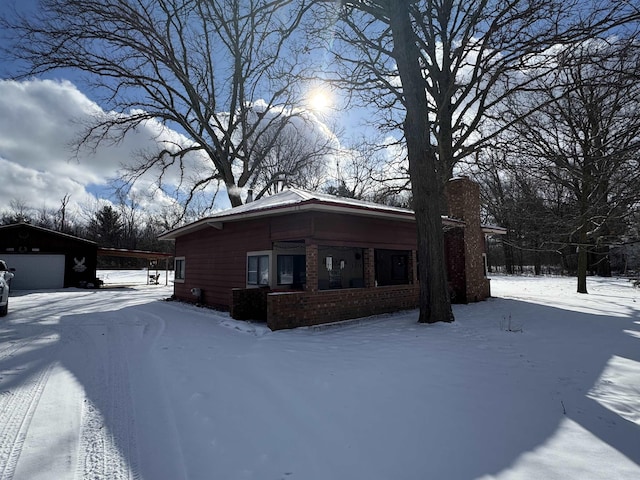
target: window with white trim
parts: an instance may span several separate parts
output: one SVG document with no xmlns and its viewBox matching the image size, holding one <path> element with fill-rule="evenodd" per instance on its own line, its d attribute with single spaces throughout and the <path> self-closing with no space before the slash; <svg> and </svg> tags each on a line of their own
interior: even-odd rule
<svg viewBox="0 0 640 480">
<path fill-rule="evenodd" d="M 271 256 L 269 252 L 251 252 L 247 254 L 247 286 L 270 286 L 270 264 Z"/>
</svg>

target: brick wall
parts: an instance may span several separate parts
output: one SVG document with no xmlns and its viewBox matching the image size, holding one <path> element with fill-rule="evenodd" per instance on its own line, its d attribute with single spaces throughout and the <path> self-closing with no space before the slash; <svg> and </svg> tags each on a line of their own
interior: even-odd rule
<svg viewBox="0 0 640 480">
<path fill-rule="evenodd" d="M 317 291 L 318 287 L 318 246 L 314 244 L 307 244 L 306 247 L 306 285 L 305 290 L 310 291 Z"/>
<path fill-rule="evenodd" d="M 239 320 L 267 320 L 267 295 L 271 290 L 268 288 L 250 288 L 246 289 L 236 288 L 232 290 L 232 299 L 230 307 L 230 314 L 232 318 Z"/>
<path fill-rule="evenodd" d="M 464 176 L 448 181 L 447 192 L 450 216 L 465 221 L 466 225 L 464 229 L 464 273 L 466 284 L 466 301 L 480 301 L 490 296 L 489 280 L 485 276 L 483 254 L 485 250 L 485 241 L 480 222 L 480 206 L 479 185 Z"/>
<path fill-rule="evenodd" d="M 330 322 L 362 317 L 401 310 L 417 308 L 419 287 L 415 285 L 402 285 L 373 288 L 363 288 L 332 290 L 313 292 L 300 292 L 272 293 L 267 296 L 268 313 L 267 318 L 267 323 L 270 329 L 275 330 L 320 324 Z"/>
<path fill-rule="evenodd" d="M 375 287 L 375 250 L 372 248 L 368 248 L 363 250 L 364 283 L 365 288 L 371 288 Z"/>
</svg>

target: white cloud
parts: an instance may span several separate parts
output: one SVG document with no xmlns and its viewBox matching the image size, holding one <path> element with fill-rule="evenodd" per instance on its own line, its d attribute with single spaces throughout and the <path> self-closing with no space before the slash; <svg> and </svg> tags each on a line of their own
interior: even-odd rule
<svg viewBox="0 0 640 480">
<path fill-rule="evenodd" d="M 69 210 L 79 212 L 89 210 L 104 201 L 96 197 L 96 192 L 105 196 L 111 191 L 111 180 L 121 177 L 123 165 L 131 165 L 138 162 L 142 153 L 156 152 L 159 147 L 173 149 L 177 145 L 188 145 L 190 140 L 178 132 L 172 130 L 152 119 L 130 131 L 120 141 L 103 143 L 94 150 L 85 147 L 76 153 L 73 146 L 89 123 L 95 122 L 96 116 L 123 115 L 115 112 L 106 112 L 69 81 L 40 80 L 18 81 L 0 79 L 0 179 L 3 189 L 0 211 L 9 210 L 9 201 L 14 200 L 34 209 L 58 209 L 64 196 L 70 195 Z M 138 180 L 130 192 L 136 203 L 148 211 L 175 204 L 176 185 L 180 185 L 179 169 L 165 171 L 163 186 L 167 192 L 159 191 L 156 184 L 158 171 L 150 171 L 147 177 Z M 340 144 L 331 130 L 311 112 L 306 112 L 303 119 L 291 121 L 297 131 L 318 142 L 322 139 Z M 208 176 L 212 167 L 209 160 L 196 153 L 187 158 L 187 175 L 192 176 L 201 173 Z M 215 205 L 228 206 L 224 193 L 220 192 Z M 214 185 L 205 197 L 215 190 Z M 255 105 L 261 108 L 260 100 Z"/>
<path fill-rule="evenodd" d="M 160 140 L 184 140 L 178 133 L 164 129 L 156 122 L 150 122 L 125 137 L 121 143 L 99 146 L 94 152 L 85 148 L 77 159 L 71 146 L 92 116 L 106 113 L 68 81 L 36 80 L 19 82 L 0 79 L 0 176 L 3 190 L 1 210 L 5 210 L 11 200 L 17 200 L 33 208 L 59 208 L 61 199 L 66 195 L 70 195 L 70 208 L 78 210 L 97 201 L 92 192 L 103 188 L 106 193 L 110 179 L 118 177 L 121 165 L 133 161 L 139 152 L 156 150 Z M 151 191 L 151 179 L 137 186 L 138 195 L 143 190 Z M 158 204 L 165 205 L 172 201 L 165 196 L 160 196 Z"/>
</svg>

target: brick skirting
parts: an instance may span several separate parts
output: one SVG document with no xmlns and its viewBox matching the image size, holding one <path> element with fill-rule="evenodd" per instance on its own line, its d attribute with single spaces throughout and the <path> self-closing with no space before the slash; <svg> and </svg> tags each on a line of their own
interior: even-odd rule
<svg viewBox="0 0 640 480">
<path fill-rule="evenodd" d="M 418 308 L 419 285 L 402 285 L 371 288 L 359 288 L 335 290 L 288 292 L 274 292 L 267 295 L 267 324 L 271 330 L 275 330 L 315 325 L 391 312 L 400 310 Z"/>
<path fill-rule="evenodd" d="M 232 318 L 239 320 L 266 320 L 267 304 L 267 294 L 272 291 L 267 288 L 253 288 L 249 289 L 232 289 L 232 299 L 230 309 L 230 314 Z"/>
</svg>

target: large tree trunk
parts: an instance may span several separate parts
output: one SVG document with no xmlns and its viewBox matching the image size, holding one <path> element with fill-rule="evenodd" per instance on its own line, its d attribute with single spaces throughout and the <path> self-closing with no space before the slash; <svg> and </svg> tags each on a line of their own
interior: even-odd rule
<svg viewBox="0 0 640 480">
<path fill-rule="evenodd" d="M 404 123 L 404 131 L 408 154 L 410 179 L 412 184 L 413 204 L 416 220 L 420 283 L 420 310 L 419 323 L 432 323 L 440 321 L 450 322 L 454 320 L 450 302 L 444 257 L 444 241 L 440 209 L 443 186 L 438 177 L 437 160 L 436 152 L 430 141 L 430 135 L 425 84 L 420 67 L 418 51 L 410 19 L 409 8 L 410 0 L 399 0 L 387 3 L 391 30 L 394 44 L 393 56 L 396 61 L 402 85 L 406 115 Z"/>
<path fill-rule="evenodd" d="M 228 196 L 230 202 L 232 207 L 240 206 L 244 203 L 241 196 L 241 189 L 237 187 L 234 183 L 230 182 L 225 182 L 226 187 Z"/>
</svg>

